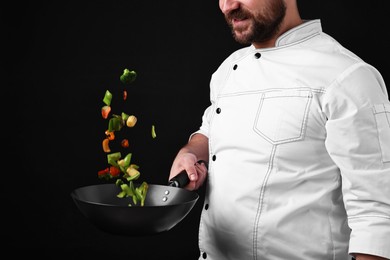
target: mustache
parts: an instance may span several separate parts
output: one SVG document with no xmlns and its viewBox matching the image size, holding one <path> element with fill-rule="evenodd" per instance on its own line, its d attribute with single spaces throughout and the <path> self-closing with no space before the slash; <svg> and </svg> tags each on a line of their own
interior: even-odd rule
<svg viewBox="0 0 390 260">
<path fill-rule="evenodd" d="M 241 8 L 233 10 L 232 11 L 225 15 L 226 20 L 230 21 L 234 19 L 240 20 L 243 19 L 250 17 L 252 17 L 251 13 L 248 11 Z"/>
</svg>

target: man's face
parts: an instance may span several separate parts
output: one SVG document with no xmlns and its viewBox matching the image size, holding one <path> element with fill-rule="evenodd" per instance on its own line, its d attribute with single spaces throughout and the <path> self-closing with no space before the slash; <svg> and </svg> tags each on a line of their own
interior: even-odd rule
<svg viewBox="0 0 390 260">
<path fill-rule="evenodd" d="M 255 42 L 261 43 L 270 40 L 278 32 L 281 22 L 282 22 L 286 12 L 286 8 L 284 0 L 250 0 L 236 1 L 234 7 L 232 3 L 231 8 L 223 9 L 223 4 L 229 4 L 230 0 L 220 0 L 220 7 L 224 15 L 226 20 L 232 31 L 233 36 L 236 41 L 242 44 L 249 44 Z"/>
</svg>

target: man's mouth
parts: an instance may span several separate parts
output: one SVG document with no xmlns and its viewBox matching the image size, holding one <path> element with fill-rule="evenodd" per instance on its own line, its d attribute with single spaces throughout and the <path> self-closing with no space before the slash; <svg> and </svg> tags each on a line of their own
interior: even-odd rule
<svg viewBox="0 0 390 260">
<path fill-rule="evenodd" d="M 248 21 L 248 19 L 246 18 L 233 18 L 232 20 L 231 18 L 231 23 L 234 28 L 242 27 L 246 25 Z"/>
<path fill-rule="evenodd" d="M 230 21 L 232 21 L 232 23 L 235 23 L 233 24 L 243 22 L 247 20 L 246 18 L 234 18 Z"/>
<path fill-rule="evenodd" d="M 248 20 L 249 20 L 247 15 L 242 10 L 238 9 L 238 10 L 233 11 L 228 15 L 228 19 L 233 27 L 241 27 L 245 25 Z"/>
</svg>

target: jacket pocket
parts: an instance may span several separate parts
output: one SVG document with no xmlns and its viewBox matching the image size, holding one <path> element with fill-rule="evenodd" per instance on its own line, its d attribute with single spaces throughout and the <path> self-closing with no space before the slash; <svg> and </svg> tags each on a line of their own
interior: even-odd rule
<svg viewBox="0 0 390 260">
<path fill-rule="evenodd" d="M 285 90 L 277 90 L 263 93 L 261 97 L 254 125 L 254 131 L 256 132 L 270 143 L 275 144 L 287 143 L 301 140 L 304 138 L 309 108 L 312 97 L 311 91 L 307 89 L 289 89 Z"/>
<path fill-rule="evenodd" d="M 376 104 L 378 105 L 374 105 L 373 110 L 377 126 L 378 136 L 380 146 L 382 155 L 382 162 L 390 162 L 390 105 L 388 104 Z"/>
</svg>

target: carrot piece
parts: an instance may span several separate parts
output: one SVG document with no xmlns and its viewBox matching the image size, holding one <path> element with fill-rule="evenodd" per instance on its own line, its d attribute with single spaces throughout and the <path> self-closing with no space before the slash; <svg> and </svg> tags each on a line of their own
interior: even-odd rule
<svg viewBox="0 0 390 260">
<path fill-rule="evenodd" d="M 103 151 L 107 153 L 111 152 L 111 150 L 109 146 L 109 139 L 107 138 L 105 138 L 102 143 Z"/>
</svg>

